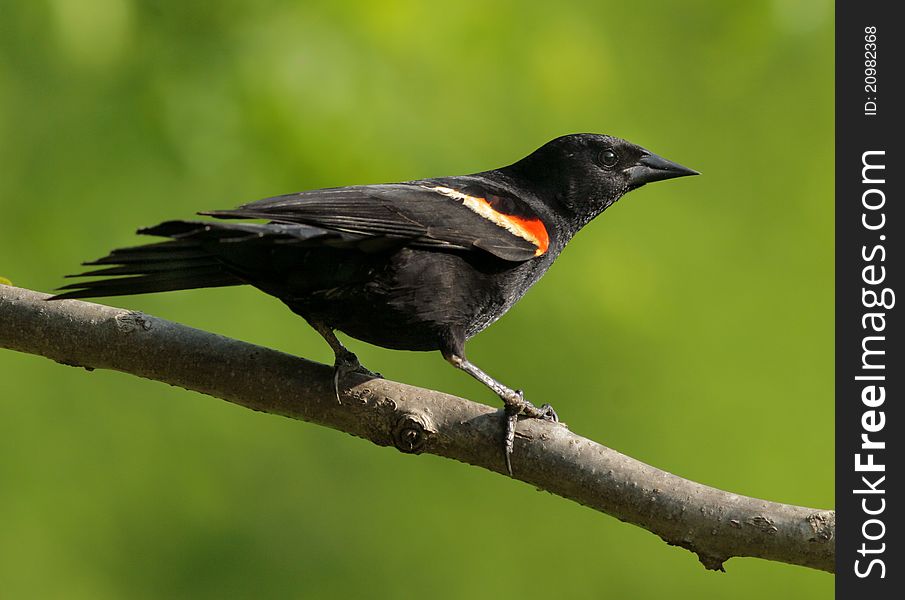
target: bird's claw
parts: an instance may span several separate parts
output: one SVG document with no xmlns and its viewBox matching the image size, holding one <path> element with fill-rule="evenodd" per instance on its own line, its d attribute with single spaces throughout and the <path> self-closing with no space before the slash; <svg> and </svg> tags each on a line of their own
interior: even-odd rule
<svg viewBox="0 0 905 600">
<path fill-rule="evenodd" d="M 516 390 L 509 394 L 510 398 L 504 398 L 505 404 L 504 415 L 505 421 L 504 426 L 503 449 L 505 463 L 509 477 L 513 476 L 511 457 L 513 451 L 517 423 L 520 415 L 552 422 L 558 422 L 558 415 L 550 404 L 545 404 L 538 408 L 531 403 L 525 400 L 521 390 Z M 516 402 L 511 401 L 512 397 L 517 398 Z"/>
<path fill-rule="evenodd" d="M 547 421 L 556 423 L 559 422 L 558 414 L 549 403 L 544 403 L 539 409 L 541 414 L 540 418 Z"/>
<path fill-rule="evenodd" d="M 365 376 L 370 378 L 381 379 L 385 379 L 380 372 L 374 372 L 359 364 L 359 366 L 354 372 Z"/>
<path fill-rule="evenodd" d="M 333 385 L 335 398 L 339 404 L 342 404 L 340 393 L 340 378 L 355 373 L 364 375 L 370 378 L 376 378 L 383 379 L 381 374 L 373 372 L 362 366 L 357 357 L 354 353 L 349 352 L 341 355 L 337 355 L 334 364 Z"/>
</svg>

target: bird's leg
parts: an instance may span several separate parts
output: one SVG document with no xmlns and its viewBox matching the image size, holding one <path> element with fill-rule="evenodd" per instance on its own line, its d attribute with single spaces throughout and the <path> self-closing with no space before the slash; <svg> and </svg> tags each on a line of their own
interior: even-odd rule
<svg viewBox="0 0 905 600">
<path fill-rule="evenodd" d="M 503 448 L 504 458 L 509 475 L 512 476 L 511 456 L 513 449 L 516 426 L 520 415 L 557 422 L 559 418 L 551 405 L 547 404 L 537 407 L 525 399 L 522 390 L 513 390 L 494 379 L 460 354 L 456 353 L 444 354 L 444 358 L 455 367 L 464 371 L 491 389 L 503 400 L 505 407 L 504 413 L 506 418 L 503 442 Z"/>
<path fill-rule="evenodd" d="M 339 340 L 334 333 L 332 328 L 321 323 L 309 321 L 309 323 L 325 340 L 329 344 L 335 355 L 333 382 L 333 386 L 336 399 L 339 404 L 342 404 L 339 391 L 340 378 L 352 373 L 360 373 L 374 377 L 381 378 L 380 373 L 374 373 L 363 367 L 355 354 L 346 348 Z"/>
</svg>

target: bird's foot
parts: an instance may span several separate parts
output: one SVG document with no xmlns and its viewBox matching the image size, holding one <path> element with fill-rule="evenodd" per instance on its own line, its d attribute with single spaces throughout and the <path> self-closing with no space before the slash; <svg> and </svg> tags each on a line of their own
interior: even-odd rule
<svg viewBox="0 0 905 600">
<path fill-rule="evenodd" d="M 371 371 L 361 365 L 356 355 L 349 351 L 344 352 L 346 353 L 337 354 L 335 359 L 334 368 L 333 384 L 335 397 L 338 403 L 342 404 L 340 393 L 340 380 L 341 378 L 354 373 L 364 375 L 370 378 L 376 378 L 383 379 L 382 375 Z"/>
<path fill-rule="evenodd" d="M 359 366 L 354 372 L 365 376 L 369 378 L 378 379 L 385 379 L 379 372 L 374 372 L 359 364 Z"/>
<path fill-rule="evenodd" d="M 512 476 L 511 456 L 513 451 L 516 428 L 520 415 L 544 420 L 551 422 L 558 422 L 558 415 L 550 404 L 545 404 L 540 407 L 535 406 L 524 398 L 522 390 L 508 390 L 501 396 L 505 404 L 504 415 L 505 420 L 504 427 L 503 452 L 508 474 Z"/>
</svg>

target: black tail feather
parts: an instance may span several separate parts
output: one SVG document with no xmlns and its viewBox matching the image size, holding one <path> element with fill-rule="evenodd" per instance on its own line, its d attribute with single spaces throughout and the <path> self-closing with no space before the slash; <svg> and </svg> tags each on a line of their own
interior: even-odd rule
<svg viewBox="0 0 905 600">
<path fill-rule="evenodd" d="M 169 237 L 167 241 L 114 250 L 108 255 L 83 265 L 101 267 L 67 277 L 104 277 L 98 280 L 77 282 L 58 288 L 63 292 L 49 299 L 82 298 L 127 295 L 209 287 L 240 285 L 247 282 L 239 275 L 243 268 L 239 263 L 251 261 L 255 268 L 260 268 L 259 262 L 269 260 L 273 249 L 292 245 L 298 248 L 325 247 L 373 252 L 396 247 L 406 242 L 408 238 L 397 236 L 371 236 L 332 230 L 298 223 L 232 223 L 177 221 L 167 221 L 156 226 L 139 230 L 138 234 Z"/>
<path fill-rule="evenodd" d="M 48 299 L 53 300 L 102 297 L 140 294 L 201 288 L 229 286 L 243 284 L 241 280 L 220 272 L 208 272 L 206 273 L 191 273 L 180 276 L 165 278 L 161 278 L 153 276 L 141 276 L 118 279 L 110 279 L 83 283 L 81 289 L 71 289 Z M 71 287 L 65 286 L 60 291 Z"/>
<path fill-rule="evenodd" d="M 58 288 L 62 293 L 53 296 L 50 300 L 116 296 L 200 288 L 239 285 L 244 283 L 241 279 L 230 273 L 221 261 L 204 249 L 203 242 L 207 239 L 225 237 L 219 234 L 211 234 L 202 223 L 179 222 L 169 222 L 138 232 L 143 234 L 171 236 L 177 239 L 145 245 L 114 250 L 107 256 L 82 264 L 104 267 L 66 277 L 105 277 L 91 281 L 81 281 Z M 196 239 L 189 238 L 193 233 L 198 234 Z"/>
<path fill-rule="evenodd" d="M 172 272 L 203 267 L 218 267 L 220 264 L 218 260 L 212 257 L 199 257 L 184 259 L 177 258 L 172 260 L 162 259 L 158 261 L 144 261 L 137 264 L 133 263 L 114 266 L 88 271 L 82 273 L 66 275 L 65 278 L 111 276 L 131 275 Z M 83 263 L 88 266 L 98 263 Z"/>
</svg>

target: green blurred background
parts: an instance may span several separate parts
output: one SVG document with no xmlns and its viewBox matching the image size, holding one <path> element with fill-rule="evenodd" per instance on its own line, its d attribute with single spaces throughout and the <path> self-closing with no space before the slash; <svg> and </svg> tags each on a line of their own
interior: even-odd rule
<svg viewBox="0 0 905 600">
<path fill-rule="evenodd" d="M 620 135 L 705 174 L 634 191 L 579 235 L 546 277 L 511 313 L 468 346 L 472 360 L 537 403 L 551 401 L 573 430 L 676 474 L 735 492 L 821 508 L 833 507 L 833 5 L 830 1 L 524 2 L 150 2 L 131 0 L 4 1 L 0 7 L 0 275 L 21 286 L 49 292 L 81 261 L 134 242 L 135 228 L 300 189 L 471 172 L 510 163 L 556 135 L 587 130 Z M 406 456 L 324 428 L 251 412 L 207 397 L 117 373 L 68 369 L 45 359 L 0 350 L 0 598 L 269 598 L 358 596 L 652 598 L 826 598 L 833 588 L 830 574 L 752 559 L 732 559 L 726 575 L 706 572 L 691 553 L 667 546 L 652 534 L 498 475 L 431 456 Z M 250 289 L 232 288 L 117 299 L 112 303 L 329 363 L 333 355 L 317 335 L 276 301 Z M 365 364 L 389 377 L 498 404 L 489 392 L 433 354 L 394 352 L 350 342 Z"/>
</svg>

